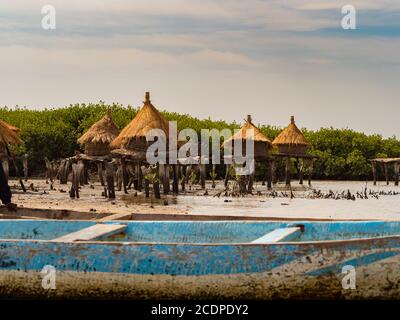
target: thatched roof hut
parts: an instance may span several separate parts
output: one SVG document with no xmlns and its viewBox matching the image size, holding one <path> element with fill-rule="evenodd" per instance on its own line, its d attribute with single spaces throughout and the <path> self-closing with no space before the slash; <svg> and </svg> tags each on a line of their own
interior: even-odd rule
<svg viewBox="0 0 400 320">
<path fill-rule="evenodd" d="M 2 120 L 0 120 L 0 155 L 4 155 L 7 153 L 6 150 L 6 144 L 17 145 L 18 145 L 22 144 L 22 140 L 18 137 L 18 132 L 20 132 L 20 129 Z"/>
<path fill-rule="evenodd" d="M 20 132 L 20 129 L 2 120 L 0 120 L 0 144 L 4 144 L 4 143 L 8 144 L 17 145 L 22 144 L 22 140 L 19 137 L 17 133 Z"/>
<path fill-rule="evenodd" d="M 241 129 L 223 143 L 223 147 L 232 146 L 232 141 L 240 139 L 242 140 L 242 154 L 245 155 L 246 153 L 246 149 L 247 133 L 250 129 L 254 129 L 254 157 L 257 161 L 257 159 L 262 159 L 268 157 L 269 153 L 272 148 L 272 144 L 270 140 L 252 123 L 251 115 L 248 115 L 244 125 L 241 128 Z"/>
<path fill-rule="evenodd" d="M 294 116 L 291 116 L 291 121 L 289 125 L 276 137 L 272 143 L 275 146 L 277 146 L 280 153 L 293 154 L 305 154 L 310 145 L 300 130 L 296 125 L 294 120 Z"/>
<path fill-rule="evenodd" d="M 108 109 L 104 117 L 94 124 L 77 140 L 79 144 L 84 145 L 85 150 L 85 154 L 93 156 L 100 156 L 107 155 L 110 151 L 109 145 L 115 138 L 118 135 L 119 131 L 112 118 L 111 109 Z"/>
<path fill-rule="evenodd" d="M 153 129 L 159 129 L 164 131 L 166 137 L 168 140 L 169 128 L 169 124 L 162 114 L 153 106 L 150 100 L 150 93 L 146 91 L 144 104 L 135 117 L 121 132 L 115 140 L 111 144 L 111 149 L 125 149 L 137 151 L 146 151 L 149 144 L 146 142 L 146 134 Z"/>
</svg>

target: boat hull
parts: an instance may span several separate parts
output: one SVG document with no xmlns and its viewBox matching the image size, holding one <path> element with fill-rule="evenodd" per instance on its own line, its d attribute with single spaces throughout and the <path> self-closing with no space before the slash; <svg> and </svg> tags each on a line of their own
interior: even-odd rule
<svg viewBox="0 0 400 320">
<path fill-rule="evenodd" d="M 0 294 L 7 297 L 100 298 L 155 299 L 188 299 L 210 298 L 233 299 L 245 298 L 249 299 L 292 298 L 310 299 L 319 298 L 400 298 L 398 285 L 400 278 L 399 266 L 400 238 L 396 236 L 379 238 L 335 241 L 262 244 L 217 244 L 141 243 L 101 242 L 60 243 L 30 240 L 9 240 L 0 242 Z M 52 265 L 56 271 L 56 289 L 43 289 L 44 276 L 41 271 L 45 265 Z M 342 272 L 344 266 L 351 266 L 355 268 L 356 289 L 345 289 L 342 283 L 345 276 Z"/>
</svg>

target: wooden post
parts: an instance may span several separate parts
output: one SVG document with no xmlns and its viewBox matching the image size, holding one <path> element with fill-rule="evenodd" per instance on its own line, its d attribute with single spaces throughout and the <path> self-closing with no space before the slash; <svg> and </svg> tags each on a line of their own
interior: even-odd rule
<svg viewBox="0 0 400 320">
<path fill-rule="evenodd" d="M 143 176 L 141 168 L 140 161 L 137 166 L 138 168 L 138 185 L 137 189 L 138 191 L 142 191 L 143 187 Z"/>
<path fill-rule="evenodd" d="M 299 165 L 298 159 L 297 161 L 297 165 L 299 176 L 299 184 L 302 185 L 303 185 L 303 174 L 304 166 L 304 162 L 305 161 L 301 160 L 301 164 Z"/>
<path fill-rule="evenodd" d="M 372 168 L 373 180 L 373 185 L 376 185 L 377 183 L 377 176 L 376 167 L 376 163 L 377 162 L 373 161 L 371 163 Z"/>
<path fill-rule="evenodd" d="M 150 195 L 149 182 L 145 177 L 144 181 L 145 197 L 148 198 L 149 198 Z"/>
<path fill-rule="evenodd" d="M 389 178 L 388 171 L 388 167 L 387 163 L 384 163 L 384 172 L 385 176 L 386 184 L 389 185 Z"/>
<path fill-rule="evenodd" d="M 268 160 L 266 163 L 266 167 L 267 173 L 266 171 L 267 179 L 267 186 L 268 190 L 270 190 L 272 189 L 272 185 L 273 169 L 273 160 Z"/>
<path fill-rule="evenodd" d="M 125 194 L 129 193 L 127 191 L 127 189 L 128 179 L 126 167 L 126 162 L 124 158 L 122 158 L 121 161 L 121 173 L 122 177 L 121 177 L 123 189 Z"/>
<path fill-rule="evenodd" d="M 115 199 L 115 188 L 114 183 L 115 169 L 114 164 L 110 162 L 106 162 L 105 164 L 106 176 L 107 186 L 109 199 Z"/>
<path fill-rule="evenodd" d="M 79 198 L 79 185 L 80 181 L 79 168 L 78 164 L 74 164 L 76 163 L 72 164 L 72 182 L 70 192 L 70 197 L 73 198 Z"/>
<path fill-rule="evenodd" d="M 216 187 L 215 178 L 214 174 L 216 173 L 216 165 L 214 164 L 212 164 L 212 174 L 213 172 L 212 177 L 212 188 L 214 189 Z"/>
<path fill-rule="evenodd" d="M 311 182 L 313 170 L 314 159 L 312 159 L 310 160 L 309 169 L 308 180 L 308 184 L 311 188 Z"/>
<path fill-rule="evenodd" d="M 251 175 L 250 173 L 248 184 L 248 193 L 252 193 L 254 181 L 255 173 L 255 169 L 254 171 Z"/>
<path fill-rule="evenodd" d="M 272 179 L 272 183 L 273 185 L 277 184 L 276 166 L 276 160 L 275 158 L 271 161 L 271 165 Z"/>
<path fill-rule="evenodd" d="M 9 162 L 8 157 L 7 159 L 3 159 L 2 162 L 3 169 L 5 176 L 5 177 L 8 182 L 9 178 Z"/>
<path fill-rule="evenodd" d="M 291 181 L 290 172 L 290 157 L 288 157 L 290 156 L 286 157 L 285 174 L 285 178 L 286 186 L 290 186 Z"/>
<path fill-rule="evenodd" d="M 228 163 L 226 166 L 226 171 L 224 183 L 225 188 L 226 188 L 228 184 L 230 172 L 229 174 L 230 165 Z"/>
<path fill-rule="evenodd" d="M 395 186 L 398 186 L 399 184 L 399 163 L 397 162 L 395 162 L 394 165 L 395 182 Z"/>
<path fill-rule="evenodd" d="M 67 165 L 67 161 L 66 159 L 62 159 L 60 164 L 58 172 L 58 176 L 60 181 L 60 184 L 66 184 L 67 182 L 67 178 L 65 174 L 66 170 L 65 168 Z"/>
<path fill-rule="evenodd" d="M 86 185 L 85 184 L 85 174 L 84 172 L 85 168 L 84 162 L 81 160 L 79 160 L 77 166 L 78 172 L 78 176 L 79 184 L 82 186 Z"/>
<path fill-rule="evenodd" d="M 177 164 L 173 164 L 173 193 L 177 194 L 179 193 L 179 189 L 178 184 L 179 186 L 178 177 L 178 166 Z"/>
<path fill-rule="evenodd" d="M 164 191 L 163 189 L 164 194 L 168 194 L 170 191 L 170 183 L 169 166 L 170 165 L 167 164 L 163 165 L 164 169 L 163 187 Z"/>
<path fill-rule="evenodd" d="M 181 189 L 184 193 L 185 189 L 185 186 L 187 170 L 187 166 L 185 165 L 181 165 L 181 172 L 182 170 L 181 179 Z"/>
<path fill-rule="evenodd" d="M 28 179 L 28 155 L 26 154 L 25 153 L 22 157 L 23 170 L 24 174 L 25 181 L 29 180 Z"/>
<path fill-rule="evenodd" d="M 199 164 L 200 174 L 200 179 L 201 189 L 205 189 L 206 179 L 206 165 L 204 164 Z"/>
<path fill-rule="evenodd" d="M 103 168 L 103 164 L 102 162 L 98 162 L 97 165 L 97 169 L 100 182 L 101 186 L 102 186 L 106 185 L 104 183 Z"/>
</svg>

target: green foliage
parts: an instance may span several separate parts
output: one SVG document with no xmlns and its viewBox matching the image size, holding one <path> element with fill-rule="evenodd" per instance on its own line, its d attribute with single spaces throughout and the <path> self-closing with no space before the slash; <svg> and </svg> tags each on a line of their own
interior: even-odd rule
<svg viewBox="0 0 400 320">
<path fill-rule="evenodd" d="M 137 109 L 131 106 L 125 107 L 116 103 L 108 105 L 101 101 L 96 104 L 75 104 L 67 107 L 55 109 L 32 110 L 24 108 L 0 108 L 0 118 L 20 128 L 24 145 L 12 148 L 18 154 L 28 153 L 30 160 L 30 170 L 34 173 L 40 173 L 44 168 L 44 158 L 55 159 L 71 156 L 80 148 L 76 141 L 90 126 L 101 118 L 109 107 L 112 109 L 114 121 L 121 130 L 136 115 Z M 370 176 L 371 168 L 368 160 L 377 157 L 400 157 L 400 142 L 395 137 L 385 138 L 377 134 L 369 135 L 348 129 L 322 128 L 316 131 L 302 129 L 306 137 L 312 146 L 310 153 L 320 157 L 315 163 L 313 176 L 317 178 L 340 179 L 363 179 Z M 200 133 L 201 129 L 236 129 L 240 127 L 236 122 L 228 123 L 224 121 L 214 121 L 210 119 L 199 119 L 188 115 L 171 112 L 163 112 L 167 120 L 177 121 L 179 130 L 185 128 L 191 128 Z M 282 128 L 263 125 L 259 128 L 272 141 L 280 132 Z M 224 165 L 217 168 L 219 176 L 223 174 L 219 171 L 224 169 Z M 258 170 L 263 170 L 261 165 Z"/>
</svg>

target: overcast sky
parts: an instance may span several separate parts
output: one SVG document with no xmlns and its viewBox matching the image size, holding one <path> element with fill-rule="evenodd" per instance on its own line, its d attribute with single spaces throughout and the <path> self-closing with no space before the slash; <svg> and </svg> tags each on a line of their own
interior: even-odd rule
<svg viewBox="0 0 400 320">
<path fill-rule="evenodd" d="M 196 117 L 240 121 L 251 113 L 255 123 L 284 126 L 288 123 L 290 115 L 295 115 L 299 126 L 317 130 L 320 126 L 347 127 L 370 133 L 380 133 L 385 136 L 400 135 L 400 1 L 396 0 L 263 0 L 49 0 L 0 0 L 0 105 L 13 106 L 17 105 L 32 108 L 57 107 L 79 102 L 117 102 L 139 106 L 143 100 L 145 91 L 150 91 L 153 105 L 171 111 L 188 113 Z M 353 4 L 357 10 L 357 30 L 345 30 L 341 29 L 342 5 Z M 46 3 L 56 7 L 56 30 L 43 30 L 41 9 Z"/>
</svg>

